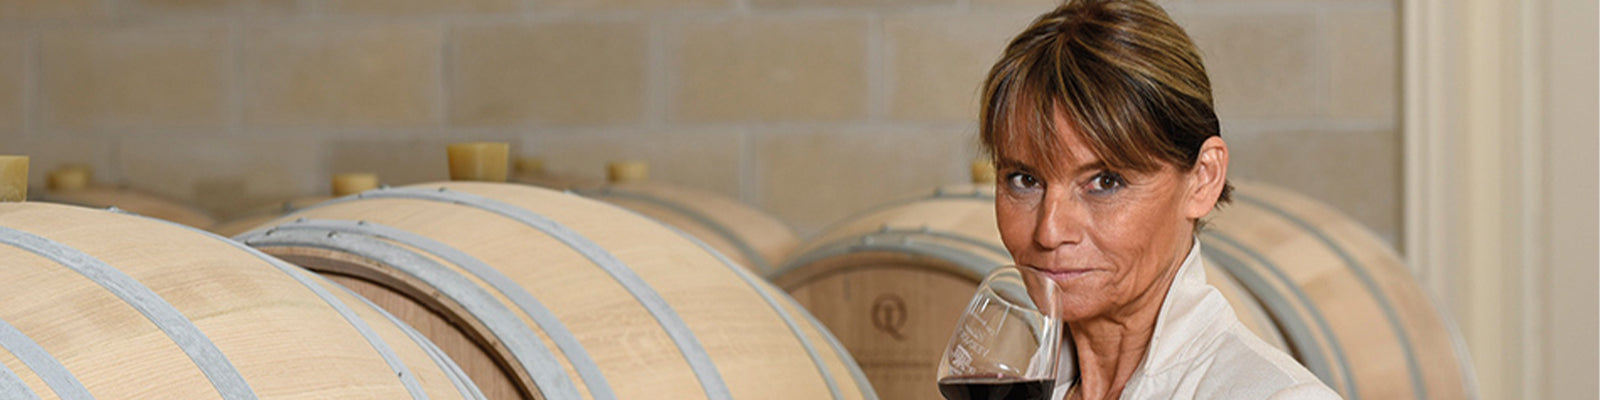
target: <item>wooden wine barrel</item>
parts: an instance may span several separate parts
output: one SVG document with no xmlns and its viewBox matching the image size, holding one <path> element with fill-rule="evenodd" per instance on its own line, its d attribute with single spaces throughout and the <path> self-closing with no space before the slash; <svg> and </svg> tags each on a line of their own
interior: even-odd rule
<svg viewBox="0 0 1600 400">
<path fill-rule="evenodd" d="M 1217 213 L 1201 236 L 1208 261 L 1229 271 L 1258 299 L 1276 321 L 1297 359 L 1347 399 L 1464 399 L 1478 396 L 1471 366 L 1454 324 L 1437 308 L 1394 251 L 1363 226 L 1326 205 L 1290 191 L 1264 184 L 1239 182 L 1232 204 Z"/>
<path fill-rule="evenodd" d="M 276 205 L 266 207 L 245 213 L 244 216 L 213 225 L 208 231 L 227 237 L 232 237 L 246 232 L 261 226 L 295 211 L 332 199 L 332 196 L 310 196 L 283 201 Z"/>
<path fill-rule="evenodd" d="M 630 182 L 614 184 L 592 189 L 577 189 L 577 193 L 627 208 L 676 228 L 706 243 L 737 263 L 753 270 L 759 275 L 766 274 L 790 251 L 800 243 L 800 239 L 790 226 L 772 216 L 738 201 L 712 193 L 653 182 Z"/>
<path fill-rule="evenodd" d="M 956 321 L 984 275 L 996 267 L 1011 264 L 1011 258 L 1001 242 L 994 213 L 994 186 L 959 185 L 940 188 L 931 196 L 889 204 L 844 220 L 803 245 L 789 261 L 768 276 L 828 326 L 857 360 L 880 395 L 887 399 L 927 399 L 940 397 L 934 384 L 938 363 Z M 1207 263 L 1207 280 L 1224 294 L 1240 318 L 1252 331 L 1281 349 L 1286 347 L 1270 318 L 1241 286 L 1214 264 Z"/>
<path fill-rule="evenodd" d="M 564 190 L 584 188 L 593 188 L 603 185 L 605 181 L 552 172 L 546 169 L 544 159 L 537 157 L 519 157 L 513 163 L 513 170 L 509 181 L 543 187 L 558 190 Z"/>
<path fill-rule="evenodd" d="M 782 399 L 876 398 L 853 361 L 821 326 L 780 291 L 690 237 L 627 210 L 568 193 L 516 184 L 455 182 L 373 190 L 301 210 L 238 238 L 265 252 L 327 275 L 335 275 L 423 332 L 455 359 L 491 398 L 543 398 Z"/>
<path fill-rule="evenodd" d="M 209 231 L 228 237 L 233 237 L 258 227 L 289 213 L 338 197 L 346 196 L 381 187 L 379 179 L 375 173 L 342 173 L 333 175 L 330 181 L 331 196 L 308 196 L 287 200 L 272 206 L 245 213 L 244 216 L 214 225 Z"/>
<path fill-rule="evenodd" d="M 215 219 L 203 211 L 160 196 L 114 186 L 96 185 L 72 190 L 50 190 L 33 200 L 39 201 L 66 204 L 94 208 L 104 208 L 113 207 L 136 214 L 174 222 L 193 227 L 204 229 L 215 224 Z"/>
<path fill-rule="evenodd" d="M 126 188 L 93 183 L 93 170 L 84 165 L 70 165 L 51 171 L 48 176 L 46 191 L 31 200 L 99 208 L 116 207 L 124 211 L 204 229 L 209 228 L 217 222 L 206 212 L 163 197 Z"/>
<path fill-rule="evenodd" d="M 388 398 L 483 399 L 467 376 L 424 337 L 351 292 L 315 275 L 232 241 L 177 224 L 115 212 L 45 203 L 0 203 L 0 291 L 0 399 L 169 398 L 194 399 L 317 398 Z"/>
</svg>

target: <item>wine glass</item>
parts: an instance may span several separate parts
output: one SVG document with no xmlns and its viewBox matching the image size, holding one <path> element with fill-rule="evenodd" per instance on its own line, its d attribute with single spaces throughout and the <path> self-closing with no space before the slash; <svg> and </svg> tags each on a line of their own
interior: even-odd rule
<svg viewBox="0 0 1600 400">
<path fill-rule="evenodd" d="M 938 373 L 938 384 L 941 394 L 948 400 L 1047 400 L 1054 388 L 1057 360 L 1062 324 L 1057 317 L 1041 313 L 1027 291 L 1022 274 L 1038 272 L 1007 266 L 995 269 L 986 276 L 958 322 L 941 361 Z M 1033 280 L 1039 285 L 1041 301 L 1051 305 L 1056 292 L 1054 280 L 1042 278 Z"/>
</svg>

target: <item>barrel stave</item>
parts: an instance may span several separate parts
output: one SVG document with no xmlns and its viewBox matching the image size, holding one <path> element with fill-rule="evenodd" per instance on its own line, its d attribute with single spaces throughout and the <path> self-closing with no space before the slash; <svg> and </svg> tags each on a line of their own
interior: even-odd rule
<svg viewBox="0 0 1600 400">
<path fill-rule="evenodd" d="M 676 231 L 613 206 L 569 194 L 516 185 L 450 183 L 375 191 L 294 213 L 277 227 L 244 237 L 268 253 L 319 257 L 304 250 L 311 245 L 267 243 L 286 232 L 314 233 L 305 227 L 335 224 L 360 224 L 368 229 L 387 229 L 404 235 L 363 235 L 391 246 L 421 253 L 455 252 L 496 272 L 500 278 L 479 277 L 450 257 L 432 257 L 451 275 L 464 277 L 479 288 L 491 288 L 493 279 L 530 294 L 576 342 L 618 398 L 706 398 L 708 388 L 719 388 L 736 398 L 769 398 L 776 393 L 788 398 L 832 398 L 823 378 L 832 368 L 818 368 L 789 327 L 737 270 Z M 559 348 L 535 317 L 498 289 L 493 289 L 492 300 L 538 336 L 539 343 L 550 349 Z M 504 340 L 515 337 L 492 326 L 461 326 L 462 331 L 483 332 L 471 340 L 490 342 L 492 351 L 477 355 L 505 359 L 515 356 L 493 348 L 494 339 Z M 399 283 L 408 287 L 391 290 L 405 296 L 438 293 L 429 279 L 401 278 L 383 282 L 368 279 L 379 286 Z M 576 366 L 578 360 L 558 351 L 556 359 L 567 380 L 594 392 Z M 460 315 L 453 298 L 433 296 L 445 306 L 424 307 Z M 691 358 L 709 360 L 710 374 L 693 372 Z M 380 262 L 355 268 L 394 270 L 402 267 Z M 650 310 L 642 304 L 663 304 L 675 317 Z M 298 258 L 303 265 L 329 273 L 341 272 Z M 668 333 L 668 326 L 681 326 L 689 340 Z M 845 386 L 857 395 L 845 398 L 860 398 L 859 387 Z M 467 312 L 464 320 L 481 317 Z M 396 278 L 391 271 L 377 274 Z M 699 349 L 679 346 L 694 343 Z"/>
</svg>

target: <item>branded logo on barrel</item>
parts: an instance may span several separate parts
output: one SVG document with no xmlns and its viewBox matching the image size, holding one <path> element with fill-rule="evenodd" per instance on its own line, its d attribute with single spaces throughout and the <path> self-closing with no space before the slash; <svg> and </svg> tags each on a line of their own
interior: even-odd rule
<svg viewBox="0 0 1600 400">
<path fill-rule="evenodd" d="M 905 339 L 901 332 L 907 318 L 906 304 L 902 298 L 894 294 L 884 294 L 877 297 L 873 302 L 871 316 L 874 327 L 878 330 L 887 334 L 897 341 L 904 341 Z"/>
</svg>

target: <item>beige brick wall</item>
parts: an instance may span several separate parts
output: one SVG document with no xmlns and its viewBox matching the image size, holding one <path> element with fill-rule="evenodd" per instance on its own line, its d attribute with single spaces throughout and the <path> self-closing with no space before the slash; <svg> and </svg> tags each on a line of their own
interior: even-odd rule
<svg viewBox="0 0 1600 400">
<path fill-rule="evenodd" d="M 973 122 L 981 78 L 1007 38 L 1054 2 L 1039 0 L 0 0 L 0 152 L 33 154 L 35 182 L 61 162 L 88 162 L 101 168 L 101 177 L 201 205 L 225 216 L 285 197 L 324 192 L 330 173 L 370 169 L 395 185 L 445 178 L 442 144 L 465 139 L 509 140 L 520 153 L 545 157 L 555 173 L 598 178 L 607 159 L 644 159 L 654 164 L 654 179 L 716 191 L 767 210 L 808 233 L 869 206 L 965 179 L 967 161 L 977 154 Z M 1233 177 L 1273 181 L 1321 197 L 1393 240 L 1400 229 L 1400 141 L 1397 128 L 1397 4 L 1391 0 L 1170 0 L 1162 2 L 1199 42 L 1214 79 L 1225 137 L 1234 147 Z"/>
<path fill-rule="evenodd" d="M 139 127 L 172 128 L 178 127 L 219 128 L 225 126 L 228 68 L 226 30 L 212 27 L 184 28 L 148 27 L 120 28 L 66 28 L 43 32 L 38 42 L 38 70 L 34 71 L 38 88 L 35 99 L 42 131 L 97 129 L 117 129 Z"/>
<path fill-rule="evenodd" d="M 645 23 L 631 22 L 563 22 L 522 25 L 498 24 L 455 28 L 452 34 L 450 105 L 452 126 L 578 125 L 634 125 L 644 120 L 648 37 Z"/>
<path fill-rule="evenodd" d="M 9 133 L 16 135 L 22 133 L 24 125 L 23 113 L 25 78 L 25 59 L 24 33 L 12 31 L 0 31 L 0 134 Z"/>
</svg>

